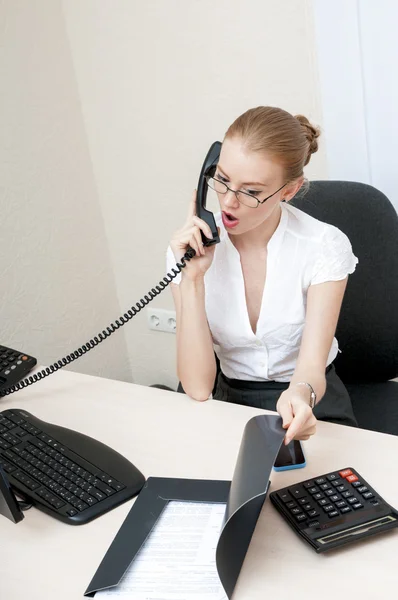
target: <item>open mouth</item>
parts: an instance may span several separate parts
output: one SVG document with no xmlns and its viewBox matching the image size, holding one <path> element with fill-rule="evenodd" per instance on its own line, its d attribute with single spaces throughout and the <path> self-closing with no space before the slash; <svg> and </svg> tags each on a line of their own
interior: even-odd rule
<svg viewBox="0 0 398 600">
<path fill-rule="evenodd" d="M 239 223 L 239 219 L 238 219 L 231 214 L 226 212 L 227 211 L 222 211 L 222 218 L 224 226 L 228 228 L 236 227 Z"/>
</svg>

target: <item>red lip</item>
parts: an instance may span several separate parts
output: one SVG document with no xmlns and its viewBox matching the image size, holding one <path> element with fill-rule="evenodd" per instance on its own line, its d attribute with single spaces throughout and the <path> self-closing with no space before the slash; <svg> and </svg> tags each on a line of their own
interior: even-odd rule
<svg viewBox="0 0 398 600">
<path fill-rule="evenodd" d="M 230 229 L 236 227 L 239 223 L 239 219 L 238 219 L 233 215 L 232 214 L 225 211 L 222 211 L 222 220 L 225 227 Z"/>
</svg>

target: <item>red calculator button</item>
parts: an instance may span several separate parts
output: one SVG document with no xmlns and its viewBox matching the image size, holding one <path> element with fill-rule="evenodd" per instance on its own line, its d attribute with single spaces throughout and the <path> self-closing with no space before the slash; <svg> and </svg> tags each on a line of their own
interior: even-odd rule
<svg viewBox="0 0 398 600">
<path fill-rule="evenodd" d="M 353 475 L 352 471 L 350 469 L 346 469 L 341 471 L 340 470 L 339 474 L 342 478 L 346 478 L 351 475 Z"/>
<path fill-rule="evenodd" d="M 353 474 L 346 477 L 346 481 L 350 482 L 348 483 L 354 483 L 352 482 L 358 481 L 358 477 L 354 474 Z"/>
</svg>

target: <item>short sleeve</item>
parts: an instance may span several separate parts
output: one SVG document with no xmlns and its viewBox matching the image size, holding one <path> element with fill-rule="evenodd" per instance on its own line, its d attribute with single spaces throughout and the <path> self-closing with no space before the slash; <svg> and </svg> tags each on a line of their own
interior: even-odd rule
<svg viewBox="0 0 398 600">
<path fill-rule="evenodd" d="M 329 226 L 324 234 L 321 247 L 316 257 L 312 272 L 311 285 L 322 283 L 329 281 L 336 281 L 344 279 L 350 274 L 354 272 L 358 261 L 357 257 L 353 253 L 351 244 L 347 236 L 340 230 L 333 226 Z"/>
<path fill-rule="evenodd" d="M 171 273 L 172 275 L 172 268 L 176 269 L 176 261 L 173 253 L 170 246 L 169 246 L 167 250 L 166 257 L 166 267 L 167 273 Z M 181 273 L 177 273 L 179 274 L 173 279 L 172 283 L 179 284 L 180 284 L 181 280 Z"/>
</svg>

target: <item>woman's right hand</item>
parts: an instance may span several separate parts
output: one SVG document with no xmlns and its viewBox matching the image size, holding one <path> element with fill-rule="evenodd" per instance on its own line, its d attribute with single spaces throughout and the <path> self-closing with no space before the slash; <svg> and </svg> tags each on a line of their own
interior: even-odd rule
<svg viewBox="0 0 398 600">
<path fill-rule="evenodd" d="M 186 268 L 183 269 L 182 276 L 191 279 L 195 279 L 203 277 L 205 273 L 211 265 L 214 256 L 215 244 L 206 248 L 202 243 L 201 230 L 210 240 L 213 237 L 210 228 L 205 221 L 196 216 L 196 191 L 195 189 L 186 222 L 183 227 L 175 232 L 170 242 L 170 246 L 173 252 L 176 262 L 179 262 L 187 250 L 189 245 L 196 253 L 195 257 L 188 262 Z"/>
</svg>

